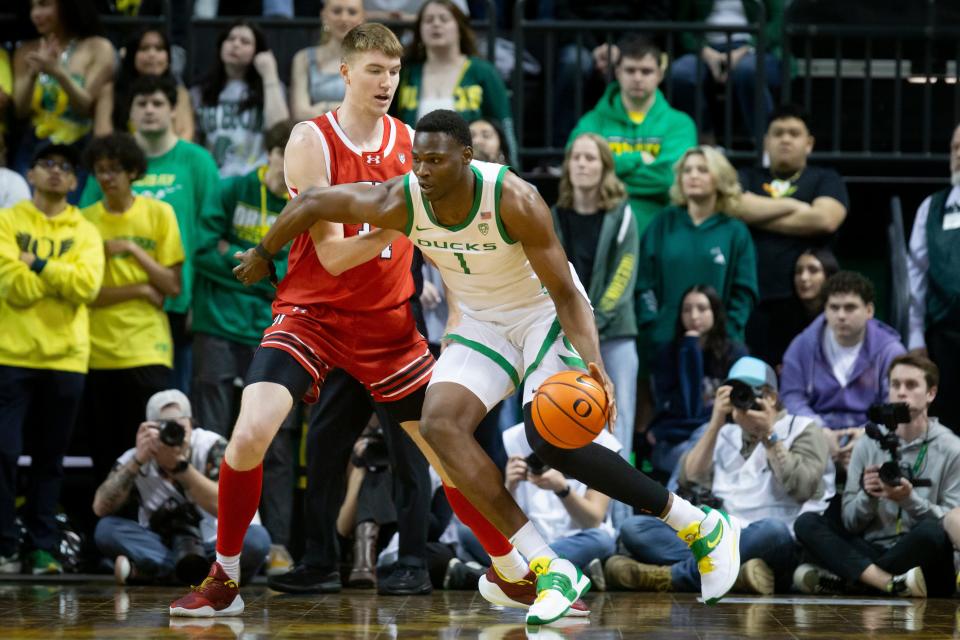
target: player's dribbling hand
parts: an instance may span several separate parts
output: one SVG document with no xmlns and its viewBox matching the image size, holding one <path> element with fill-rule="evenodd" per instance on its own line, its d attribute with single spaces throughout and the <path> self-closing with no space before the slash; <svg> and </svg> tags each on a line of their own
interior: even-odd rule
<svg viewBox="0 0 960 640">
<path fill-rule="evenodd" d="M 247 286 L 252 285 L 261 280 L 269 274 L 269 264 L 254 252 L 252 248 L 242 252 L 236 252 L 233 257 L 241 262 L 233 270 L 235 277 L 242 283 Z"/>
<path fill-rule="evenodd" d="M 592 362 L 588 364 L 588 371 L 590 376 L 602 384 L 607 398 L 607 428 L 612 434 L 616 422 L 617 412 L 613 383 L 604 371 L 595 363 Z"/>
</svg>

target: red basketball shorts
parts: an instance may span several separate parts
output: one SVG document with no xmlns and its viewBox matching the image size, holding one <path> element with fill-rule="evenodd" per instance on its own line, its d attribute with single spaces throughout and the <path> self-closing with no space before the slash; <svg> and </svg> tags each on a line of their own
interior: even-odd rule
<svg viewBox="0 0 960 640">
<path fill-rule="evenodd" d="M 323 305 L 277 305 L 273 324 L 264 332 L 261 347 L 280 349 L 292 356 L 314 381 L 303 400 L 309 403 L 317 402 L 320 387 L 328 371 L 334 368 L 341 368 L 363 384 L 376 402 L 395 402 L 428 383 L 435 362 L 425 339 L 416 328 L 410 305 L 406 304 L 384 311 L 353 312 L 334 309 Z"/>
</svg>

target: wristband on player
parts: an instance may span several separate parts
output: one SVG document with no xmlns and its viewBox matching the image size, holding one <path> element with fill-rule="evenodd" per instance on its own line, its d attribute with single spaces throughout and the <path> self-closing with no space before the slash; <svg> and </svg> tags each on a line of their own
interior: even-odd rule
<svg viewBox="0 0 960 640">
<path fill-rule="evenodd" d="M 275 256 L 266 250 L 262 243 L 258 243 L 254 248 L 254 251 L 256 255 L 265 261 L 271 262 Z"/>
</svg>

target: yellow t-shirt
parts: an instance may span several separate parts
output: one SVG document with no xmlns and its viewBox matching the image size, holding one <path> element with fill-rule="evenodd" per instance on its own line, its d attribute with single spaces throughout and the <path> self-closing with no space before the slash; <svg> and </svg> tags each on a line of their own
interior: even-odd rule
<svg viewBox="0 0 960 640">
<path fill-rule="evenodd" d="M 634 124 L 642 124 L 646 116 L 645 112 L 634 111 L 630 110 L 632 111 L 628 111 L 628 116 Z"/>
<path fill-rule="evenodd" d="M 90 308 L 91 369 L 122 369 L 152 365 L 172 366 L 172 340 L 167 314 L 144 298 L 138 298 L 103 307 Z M 116 239 L 127 239 L 133 241 L 162 266 L 169 267 L 183 262 L 185 257 L 176 217 L 168 203 L 138 195 L 129 209 L 121 214 L 110 213 L 105 208 L 102 200 L 84 209 L 83 214 L 96 226 L 104 241 Z M 106 258 L 103 288 L 116 287 L 149 282 L 148 273 L 130 253 L 120 253 Z"/>
</svg>

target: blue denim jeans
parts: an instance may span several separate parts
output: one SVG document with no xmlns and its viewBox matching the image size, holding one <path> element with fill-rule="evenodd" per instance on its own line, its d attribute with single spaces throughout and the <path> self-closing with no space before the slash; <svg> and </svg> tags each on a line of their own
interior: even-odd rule
<svg viewBox="0 0 960 640">
<path fill-rule="evenodd" d="M 563 538 L 550 542 L 550 546 L 557 555 L 570 561 L 579 568 L 583 569 L 594 559 L 604 560 L 615 552 L 615 539 L 609 532 L 599 528 L 591 528 Z M 459 523 L 458 528 L 459 540 L 467 561 L 472 560 L 484 566 L 490 566 L 490 560 L 477 538 L 470 529 Z"/>
<path fill-rule="evenodd" d="M 753 53 L 747 53 L 729 75 L 728 81 L 733 83 L 733 96 L 742 113 L 745 126 L 751 136 L 755 134 L 755 126 L 758 122 L 765 124 L 773 105 L 771 89 L 780 87 L 781 82 L 780 60 L 772 54 L 765 54 L 765 86 L 759 89 L 762 93 L 762 111 L 757 115 L 755 108 L 756 75 L 758 62 L 757 56 Z M 671 105 L 685 112 L 697 121 L 695 110 L 697 89 L 703 92 L 699 124 L 702 131 L 714 131 L 709 112 L 709 99 L 716 84 L 705 62 L 699 65 L 699 83 L 697 77 L 698 55 L 686 54 L 677 59 L 670 68 L 674 91 Z"/>
<path fill-rule="evenodd" d="M 171 575 L 174 569 L 174 560 L 172 550 L 164 544 L 160 536 L 156 533 L 139 525 L 135 520 L 113 516 L 106 516 L 99 521 L 95 530 L 95 541 L 100 552 L 111 560 L 119 555 L 125 555 L 136 567 L 139 573 L 146 577 L 165 578 Z M 266 559 L 271 541 L 267 530 L 261 525 L 251 524 L 245 536 L 240 560 L 241 576 L 245 580 L 255 576 Z M 215 541 L 203 542 L 208 559 L 213 562 L 215 558 Z"/>
<path fill-rule="evenodd" d="M 631 337 L 607 339 L 600 343 L 601 353 L 607 372 L 614 385 L 618 415 L 614 429 L 614 434 L 622 445 L 621 456 L 629 461 L 633 452 L 633 440 L 635 423 L 637 381 L 639 362 L 635 338 Z M 633 515 L 633 508 L 618 501 L 611 501 L 611 514 L 614 527 L 619 527 L 620 523 Z"/>
<path fill-rule="evenodd" d="M 673 590 L 680 592 L 696 592 L 700 590 L 700 576 L 695 559 L 688 547 L 666 523 L 652 516 L 638 515 L 627 520 L 621 528 L 620 542 L 630 556 L 642 563 L 671 566 Z M 790 590 L 793 572 L 798 563 L 798 548 L 791 534 L 789 526 L 782 521 L 771 519 L 764 519 L 752 523 L 741 531 L 740 544 L 741 563 L 756 557 L 764 560 L 774 572 L 776 591 L 782 593 Z"/>
</svg>

